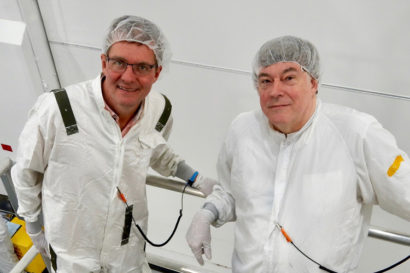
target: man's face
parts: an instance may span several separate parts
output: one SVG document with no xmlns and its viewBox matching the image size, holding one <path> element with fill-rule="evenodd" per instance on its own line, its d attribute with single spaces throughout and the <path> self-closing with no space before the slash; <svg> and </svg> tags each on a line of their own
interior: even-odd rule
<svg viewBox="0 0 410 273">
<path fill-rule="evenodd" d="M 292 62 L 280 62 L 261 69 L 258 75 L 257 83 L 257 87 L 260 98 L 260 103 L 262 110 L 269 120 L 272 127 L 276 130 L 286 134 L 299 131 L 314 113 L 316 102 L 316 93 L 318 85 L 316 80 L 311 77 L 308 73 L 303 70 L 299 64 Z"/>
<path fill-rule="evenodd" d="M 109 65 L 108 58 L 122 61 L 131 64 L 138 64 L 156 65 L 156 59 L 153 51 L 145 45 L 135 43 L 122 41 L 124 42 L 118 42 L 112 45 L 107 55 L 101 54 L 102 66 L 102 71 L 105 76 L 102 88 L 104 98 L 107 104 L 120 116 L 133 114 L 150 91 L 152 85 L 158 78 L 161 71 L 162 67 L 155 67 L 147 73 L 142 75 L 134 73 L 132 66 L 127 66 L 124 72 L 114 71 Z"/>
</svg>

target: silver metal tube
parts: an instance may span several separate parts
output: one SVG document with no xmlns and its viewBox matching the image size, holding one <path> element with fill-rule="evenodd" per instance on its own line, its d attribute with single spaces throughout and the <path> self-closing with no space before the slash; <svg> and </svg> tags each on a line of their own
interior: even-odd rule
<svg viewBox="0 0 410 273">
<path fill-rule="evenodd" d="M 40 74 L 43 86 L 43 91 L 46 92 L 61 86 L 50 46 L 39 5 L 37 0 L 18 0 L 17 2 L 19 6 L 20 12 L 24 21 L 27 25 L 28 34 L 34 57 L 35 55 L 35 64 L 39 73 Z"/>
<path fill-rule="evenodd" d="M 371 237 L 396 243 L 408 246 L 410 246 L 410 236 L 407 236 L 403 234 L 400 234 L 389 231 L 384 230 L 379 228 L 371 227 L 368 232 L 368 236 Z"/>
<path fill-rule="evenodd" d="M 171 179 L 157 176 L 153 175 L 148 175 L 146 181 L 148 185 L 157 187 L 161 188 L 178 192 L 182 192 L 185 185 L 185 183 L 180 180 Z M 205 196 L 203 193 L 196 189 L 191 187 L 187 187 L 185 191 L 187 193 L 191 195 L 204 198 Z"/>
</svg>

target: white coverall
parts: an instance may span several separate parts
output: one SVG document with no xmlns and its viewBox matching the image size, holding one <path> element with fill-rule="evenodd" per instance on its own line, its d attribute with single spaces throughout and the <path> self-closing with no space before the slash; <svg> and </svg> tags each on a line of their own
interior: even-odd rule
<svg viewBox="0 0 410 273">
<path fill-rule="evenodd" d="M 410 162 L 408 156 L 397 147 L 394 137 L 379 124 L 372 116 L 341 106 L 326 104 L 318 101 L 316 112 L 302 129 L 286 136 L 270 128 L 268 120 L 260 110 L 241 114 L 234 120 L 220 153 L 218 161 L 218 173 L 221 186 L 215 186 L 213 192 L 206 201 L 213 203 L 218 211 L 219 217 L 215 225 L 219 226 L 228 221 L 236 221 L 234 235 L 235 242 L 232 264 L 234 273 L 313 272 L 325 272 L 305 257 L 286 241 L 276 224 L 280 224 L 298 247 L 313 259 L 335 272 L 352 272 L 356 269 L 368 230 L 373 205 L 377 204 L 389 212 L 410 220 Z M 404 160 L 394 174 L 389 178 L 387 171 L 400 154 Z"/>
<path fill-rule="evenodd" d="M 0 273 L 5 273 L 10 272 L 17 263 L 18 261 L 17 257 L 14 251 L 13 245 L 10 239 L 10 235 L 8 231 L 6 220 L 2 218 L 1 214 L 0 217 Z"/>
<path fill-rule="evenodd" d="M 147 265 L 144 248 L 145 242 L 133 223 L 128 243 L 121 245 L 126 207 L 117 194 L 117 186 L 127 199 L 128 205 L 133 206 L 133 217 L 146 234 L 148 215 L 145 184 L 147 171 L 150 166 L 164 176 L 174 175 L 178 164 L 181 160 L 167 145 L 163 136 L 154 129 L 163 111 L 165 101 L 162 95 L 153 91 L 145 98 L 143 116 L 123 138 L 120 129 L 108 111 L 104 109 L 105 103 L 102 96 L 100 75 L 96 79 L 70 86 L 66 88 L 79 130 L 79 134 L 67 135 L 54 94 L 48 93 L 40 96 L 31 112 L 19 140 L 19 150 L 15 166 L 11 169 L 19 204 L 18 212 L 26 221 L 35 222 L 42 208 L 46 238 L 56 255 L 56 265 L 59 273 L 106 272 L 116 273 L 135 272 L 142 272 L 141 268 Z M 172 123 L 170 119 L 163 131 L 166 136 L 170 131 Z"/>
</svg>

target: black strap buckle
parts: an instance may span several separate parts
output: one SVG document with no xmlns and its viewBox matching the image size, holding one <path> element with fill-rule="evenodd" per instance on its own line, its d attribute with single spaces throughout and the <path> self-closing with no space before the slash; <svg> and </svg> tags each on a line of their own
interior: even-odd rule
<svg viewBox="0 0 410 273">
<path fill-rule="evenodd" d="M 78 127 L 76 123 L 75 117 L 73 113 L 69 99 L 67 93 L 65 89 L 55 89 L 50 92 L 53 92 L 55 96 L 64 124 L 66 129 L 67 135 L 71 135 L 79 132 Z"/>
</svg>

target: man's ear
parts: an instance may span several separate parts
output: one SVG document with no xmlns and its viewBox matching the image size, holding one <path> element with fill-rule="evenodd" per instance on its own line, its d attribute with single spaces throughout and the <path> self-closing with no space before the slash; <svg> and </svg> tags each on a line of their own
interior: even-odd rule
<svg viewBox="0 0 410 273">
<path fill-rule="evenodd" d="M 102 69 L 103 74 L 106 74 L 104 73 L 107 68 L 107 58 L 105 54 L 101 54 L 100 59 L 101 57 Z"/>
<path fill-rule="evenodd" d="M 312 89 L 316 90 L 315 91 L 315 94 L 319 93 L 318 92 L 318 80 L 317 80 L 311 76 L 310 75 L 311 79 L 311 85 Z"/>
<path fill-rule="evenodd" d="M 155 74 L 155 80 L 157 80 L 162 70 L 162 66 L 158 66 L 156 69 Z"/>
</svg>

